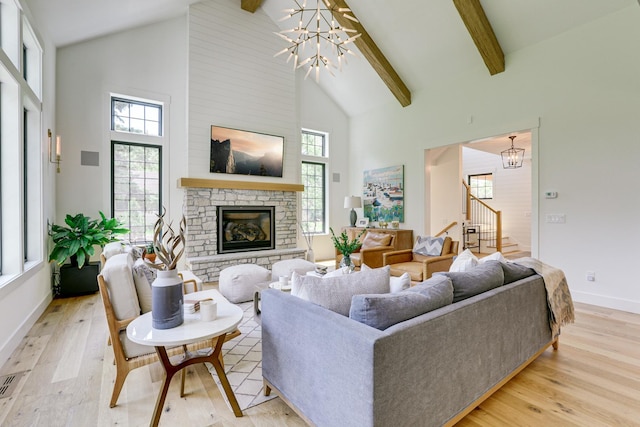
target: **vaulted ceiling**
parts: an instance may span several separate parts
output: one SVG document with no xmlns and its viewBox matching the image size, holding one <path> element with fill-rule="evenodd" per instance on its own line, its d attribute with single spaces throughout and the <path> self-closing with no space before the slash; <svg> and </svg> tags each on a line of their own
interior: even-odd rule
<svg viewBox="0 0 640 427">
<path fill-rule="evenodd" d="M 350 115 L 356 115 L 376 106 L 392 102 L 409 105 L 411 94 L 437 85 L 439 80 L 450 78 L 463 70 L 482 73 L 489 79 L 493 73 L 509 72 L 509 54 L 535 44 L 593 20 L 632 5 L 638 6 L 637 0 L 442 0 L 438 1 L 408 0 L 393 2 L 378 0 L 329 0 L 338 4 L 347 3 L 370 37 L 359 41 L 360 56 L 351 60 L 335 77 L 327 75 L 320 78 L 319 85 Z M 159 21 L 186 13 L 188 6 L 197 0 L 69 0 L 25 0 L 36 20 L 60 47 L 137 26 Z M 284 10 L 293 6 L 293 0 L 234 0 L 246 10 L 260 9 L 279 25 Z M 369 57 L 375 45 L 373 62 Z"/>
</svg>

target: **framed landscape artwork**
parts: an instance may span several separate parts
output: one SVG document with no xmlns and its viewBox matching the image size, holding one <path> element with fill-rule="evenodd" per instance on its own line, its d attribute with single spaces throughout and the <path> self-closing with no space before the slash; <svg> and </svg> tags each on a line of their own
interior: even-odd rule
<svg viewBox="0 0 640 427">
<path fill-rule="evenodd" d="M 404 165 L 396 166 L 364 171 L 363 198 L 363 206 L 364 216 L 369 218 L 371 222 L 380 221 L 384 221 L 388 222 L 395 221 L 404 222 Z"/>
<path fill-rule="evenodd" d="M 283 177 L 283 163 L 284 137 L 227 128 L 211 125 L 210 173 L 222 173 L 276 177 Z"/>
</svg>

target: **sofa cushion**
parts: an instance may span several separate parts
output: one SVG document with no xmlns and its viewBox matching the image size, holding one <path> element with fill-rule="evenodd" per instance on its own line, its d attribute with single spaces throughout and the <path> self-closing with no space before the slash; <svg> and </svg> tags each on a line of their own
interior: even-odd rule
<svg viewBox="0 0 640 427">
<path fill-rule="evenodd" d="M 368 293 L 389 293 L 389 266 L 367 270 L 326 278 L 319 278 L 312 276 L 304 276 L 294 273 L 292 279 L 292 295 L 314 303 L 348 317 L 353 295 Z"/>
<path fill-rule="evenodd" d="M 428 236 L 422 237 L 418 236 L 415 243 L 413 248 L 413 252 L 421 255 L 430 256 L 439 256 L 443 253 L 444 237 L 437 237 L 439 238 Z"/>
<path fill-rule="evenodd" d="M 377 247 L 382 246 L 389 246 L 392 239 L 392 235 L 384 233 L 367 232 L 362 242 L 362 249 Z"/>
<path fill-rule="evenodd" d="M 514 262 L 502 262 L 501 265 L 504 275 L 504 285 L 508 284 L 536 274 L 534 270 L 530 268 L 520 265 Z"/>
<path fill-rule="evenodd" d="M 395 293 L 407 289 L 411 286 L 411 277 L 408 272 L 404 272 L 398 277 L 394 276 L 390 276 L 390 293 Z M 373 269 L 365 264 L 362 266 L 362 270 L 371 270 Z M 327 275 L 323 276 L 327 278 Z M 391 274 L 392 269 L 389 273 Z M 346 267 L 343 267 L 344 270 Z"/>
<path fill-rule="evenodd" d="M 465 249 L 462 253 L 455 257 L 449 269 L 450 272 L 463 272 L 471 269 L 475 267 L 479 264 L 478 258 L 468 249 Z"/>
<path fill-rule="evenodd" d="M 450 278 L 453 284 L 454 293 L 453 300 L 454 303 L 503 285 L 504 281 L 504 274 L 500 262 L 496 261 L 488 261 L 484 263 L 464 272 L 450 272 L 434 273 L 437 275 L 444 275 Z"/>
<path fill-rule="evenodd" d="M 131 255 L 126 253 L 122 253 L 111 256 L 107 261 L 101 273 L 105 280 L 115 315 L 118 320 L 123 320 L 139 316 L 141 311 L 134 282 L 132 270 L 133 261 Z"/>
<path fill-rule="evenodd" d="M 478 259 L 478 264 L 481 264 L 485 262 L 493 260 L 502 262 L 506 262 L 506 260 L 502 254 L 501 252 L 495 252 L 488 255 Z"/>
<path fill-rule="evenodd" d="M 351 319 L 378 329 L 383 330 L 393 325 L 450 304 L 453 299 L 453 287 L 450 279 L 446 277 L 438 277 L 428 280 L 414 287 L 401 292 L 389 294 L 369 294 L 353 295 L 349 315 Z"/>
</svg>

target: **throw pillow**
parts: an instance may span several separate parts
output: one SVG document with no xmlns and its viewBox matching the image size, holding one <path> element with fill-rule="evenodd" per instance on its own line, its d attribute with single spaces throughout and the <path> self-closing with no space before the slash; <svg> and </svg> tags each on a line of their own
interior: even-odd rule
<svg viewBox="0 0 640 427">
<path fill-rule="evenodd" d="M 388 234 L 382 233 L 367 232 L 365 237 L 362 242 L 362 249 L 383 246 L 389 246 L 391 242 L 392 236 Z"/>
<path fill-rule="evenodd" d="M 350 309 L 349 316 L 352 319 L 378 329 L 383 330 L 391 326 L 447 305 L 451 304 L 453 297 L 453 288 L 450 280 L 445 277 L 427 281 L 413 288 L 393 294 L 369 294 L 353 296 Z"/>
<path fill-rule="evenodd" d="M 329 272 L 322 276 L 322 278 L 328 278 L 341 276 L 345 274 L 350 274 L 349 271 L 349 267 L 343 267 L 336 269 L 333 271 Z"/>
<path fill-rule="evenodd" d="M 488 261 L 469 270 L 462 272 L 452 272 L 436 273 L 436 275 L 443 275 L 449 277 L 453 284 L 453 301 L 454 303 L 473 296 L 503 285 L 504 281 L 504 274 L 500 262 L 496 261 Z"/>
<path fill-rule="evenodd" d="M 411 285 L 411 277 L 407 271 L 398 277 L 394 276 L 390 276 L 390 293 L 396 293 L 409 288 Z M 372 268 L 363 263 L 361 270 L 372 270 Z"/>
<path fill-rule="evenodd" d="M 534 275 L 536 273 L 533 269 L 520 265 L 516 263 L 508 262 L 502 262 L 501 265 L 503 269 L 504 277 L 504 283 L 505 285 L 530 276 Z"/>
<path fill-rule="evenodd" d="M 502 254 L 501 252 L 494 252 L 494 253 L 478 259 L 478 263 L 481 264 L 485 262 L 493 260 L 502 262 L 506 262 L 506 260 Z"/>
<path fill-rule="evenodd" d="M 144 259 L 140 258 L 135 261 L 132 269 L 133 273 L 133 278 L 140 306 L 141 312 L 144 313 L 151 311 L 152 307 L 152 292 L 151 285 L 157 276 L 157 270 L 148 266 Z"/>
<path fill-rule="evenodd" d="M 319 278 L 312 276 L 302 276 L 294 273 L 292 279 L 292 295 L 314 303 L 348 317 L 353 295 L 368 293 L 389 293 L 389 266 L 382 268 L 351 273 L 329 278 Z"/>
<path fill-rule="evenodd" d="M 416 240 L 415 244 L 413 248 L 413 252 L 421 255 L 430 256 L 441 256 L 444 242 L 444 237 L 439 237 L 437 238 L 428 236 L 424 237 L 418 236 Z"/>
<path fill-rule="evenodd" d="M 478 265 L 478 259 L 468 248 L 460 254 L 455 258 L 450 267 L 449 272 L 463 272 L 473 268 Z"/>
<path fill-rule="evenodd" d="M 111 256 L 107 261 L 100 274 L 104 277 L 116 318 L 122 320 L 139 316 L 141 311 L 133 278 L 132 269 L 133 261 L 129 254 L 122 253 Z"/>
</svg>

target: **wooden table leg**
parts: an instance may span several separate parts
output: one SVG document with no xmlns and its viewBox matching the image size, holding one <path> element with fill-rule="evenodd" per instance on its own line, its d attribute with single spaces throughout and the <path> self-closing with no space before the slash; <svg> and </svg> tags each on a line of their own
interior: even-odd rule
<svg viewBox="0 0 640 427">
<path fill-rule="evenodd" d="M 226 334 L 223 334 L 214 339 L 216 342 L 212 349 L 207 354 L 203 355 L 186 352 L 182 361 L 176 365 L 172 364 L 164 347 L 155 347 L 162 366 L 166 374 L 159 394 L 156 403 L 150 426 L 157 427 L 158 425 L 170 383 L 173 376 L 181 370 L 192 364 L 208 362 L 213 365 L 219 378 L 233 411 L 235 417 L 242 417 L 243 415 L 231 386 L 224 371 L 222 359 L 222 347 L 224 343 Z M 181 384 L 182 394 L 185 384 Z"/>
</svg>

